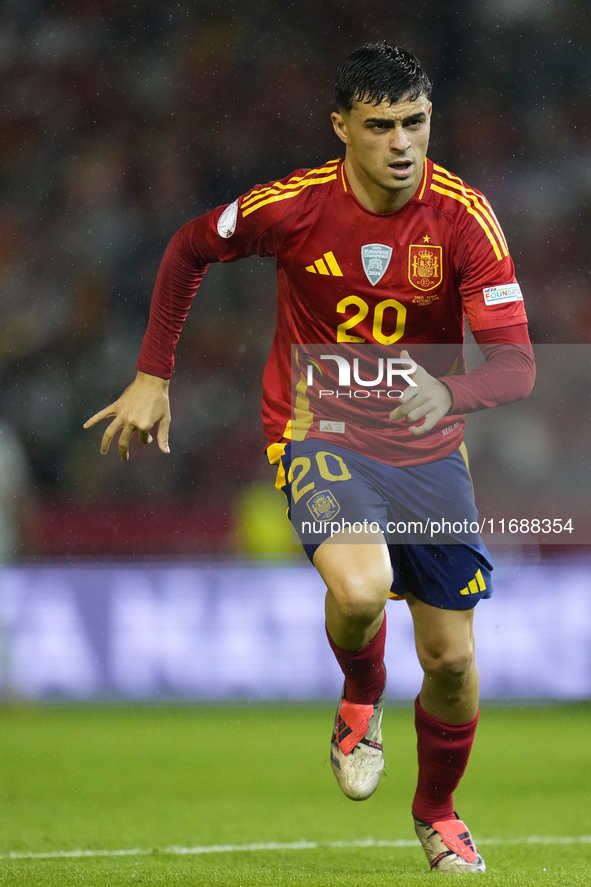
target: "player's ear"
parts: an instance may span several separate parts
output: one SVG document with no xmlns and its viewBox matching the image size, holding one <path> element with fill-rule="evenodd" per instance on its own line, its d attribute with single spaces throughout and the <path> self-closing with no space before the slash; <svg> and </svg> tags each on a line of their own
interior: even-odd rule
<svg viewBox="0 0 591 887">
<path fill-rule="evenodd" d="M 339 139 L 346 144 L 348 140 L 346 121 L 343 115 L 339 112 L 332 112 L 331 118 L 335 132 Z"/>
</svg>

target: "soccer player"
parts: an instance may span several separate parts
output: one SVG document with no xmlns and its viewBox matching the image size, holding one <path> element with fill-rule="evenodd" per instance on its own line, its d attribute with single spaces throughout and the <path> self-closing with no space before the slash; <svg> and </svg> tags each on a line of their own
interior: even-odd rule
<svg viewBox="0 0 591 887">
<path fill-rule="evenodd" d="M 433 872 L 481 872 L 486 869 L 467 828 L 454 811 L 453 794 L 466 768 L 478 720 L 478 675 L 474 655 L 473 615 L 476 602 L 491 595 L 491 560 L 477 533 L 458 539 L 443 535 L 431 545 L 399 534 L 400 518 L 421 515 L 435 500 L 471 521 L 477 517 L 462 439 L 464 413 L 520 399 L 530 393 L 534 371 L 522 298 L 502 231 L 484 195 L 426 157 L 431 122 L 431 82 L 414 54 L 385 42 L 359 47 L 339 66 L 333 126 L 346 156 L 254 188 L 241 197 L 184 225 L 171 240 L 159 270 L 136 379 L 117 401 L 88 420 L 86 428 L 113 416 L 100 444 L 103 455 L 119 430 L 119 453 L 126 461 L 133 433 L 148 444 L 155 424 L 159 448 L 167 454 L 170 414 L 167 393 L 175 349 L 185 316 L 208 264 L 252 255 L 273 256 L 277 262 L 279 303 L 276 333 L 264 374 L 262 414 L 270 463 L 277 466 L 277 486 L 288 494 L 291 521 L 301 534 L 306 552 L 326 583 L 326 628 L 329 642 L 345 678 L 331 742 L 331 765 L 342 791 L 360 801 L 374 793 L 384 767 L 381 728 L 386 679 L 383 663 L 386 631 L 385 605 L 389 596 L 406 599 L 413 619 L 417 652 L 425 676 L 415 706 L 419 774 L 412 809 L 416 831 Z M 362 411 L 361 400 L 326 383 L 324 399 L 310 383 L 315 357 L 309 353 L 319 343 L 340 359 L 336 349 L 381 346 L 406 367 L 408 383 L 395 403 L 378 387 L 365 397 L 368 413 Z M 460 353 L 449 367 L 443 358 L 413 363 L 413 346 L 461 346 L 465 314 L 487 362 L 468 374 Z M 333 539 L 306 534 L 305 520 L 324 526 L 337 512 L 346 522 Z M 298 345 L 293 412 L 291 348 Z M 359 521 L 364 533 L 356 535 L 349 522 Z"/>
</svg>

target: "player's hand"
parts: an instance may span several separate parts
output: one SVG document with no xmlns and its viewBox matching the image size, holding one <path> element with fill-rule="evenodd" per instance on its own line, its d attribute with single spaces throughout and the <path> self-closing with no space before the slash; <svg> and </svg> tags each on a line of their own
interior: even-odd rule
<svg viewBox="0 0 591 887">
<path fill-rule="evenodd" d="M 423 368 L 418 366 L 414 373 L 409 373 L 417 386 L 408 386 L 401 399 L 402 403 L 390 413 L 389 417 L 393 422 L 404 418 L 408 422 L 416 423 L 424 418 L 424 422 L 420 425 L 410 425 L 409 430 L 416 436 L 421 436 L 434 427 L 439 420 L 449 412 L 453 403 L 451 394 L 447 386 L 431 375 Z M 402 351 L 400 356 L 405 359 L 409 358 L 408 351 Z"/>
<path fill-rule="evenodd" d="M 84 423 L 84 428 L 89 428 L 106 418 L 115 417 L 104 433 L 99 450 L 104 456 L 108 451 L 113 438 L 121 428 L 118 447 L 122 460 L 129 460 L 129 447 L 132 436 L 136 432 L 141 443 L 147 444 L 152 442 L 153 438 L 149 431 L 158 423 L 157 442 L 162 453 L 169 453 L 168 432 L 171 418 L 168 394 L 169 380 L 139 372 L 135 380 L 114 403 L 96 414 Z"/>
</svg>

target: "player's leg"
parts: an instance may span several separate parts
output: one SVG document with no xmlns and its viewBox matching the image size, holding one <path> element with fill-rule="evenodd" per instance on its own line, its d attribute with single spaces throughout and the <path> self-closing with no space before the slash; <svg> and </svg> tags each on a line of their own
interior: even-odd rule
<svg viewBox="0 0 591 887">
<path fill-rule="evenodd" d="M 374 540 L 368 543 L 362 542 L 348 530 L 333 539 L 325 541 L 316 551 L 313 562 L 327 585 L 325 608 L 328 640 L 345 677 L 343 692 L 337 711 L 331 746 L 331 765 L 341 789 L 353 800 L 362 800 L 370 796 L 377 787 L 384 767 L 381 729 L 386 677 L 383 664 L 386 632 L 385 606 L 391 584 L 392 575 L 388 549 L 382 533 L 367 535 Z"/>
<path fill-rule="evenodd" d="M 414 519 L 420 518 L 419 533 L 428 522 L 430 540 L 410 536 L 411 521 L 407 519 L 401 544 L 392 546 L 394 569 L 393 592 L 407 597 L 414 622 L 417 652 L 424 671 L 423 684 L 415 705 L 419 769 L 418 787 L 413 803 L 416 830 L 433 870 L 451 872 L 484 871 L 484 863 L 475 848 L 468 830 L 454 813 L 453 794 L 467 765 L 478 719 L 478 675 L 474 659 L 473 612 L 477 601 L 491 596 L 491 560 L 478 534 L 478 518 L 465 453 L 460 449 L 444 459 L 401 470 L 404 479 L 395 487 L 400 508 Z"/>
<path fill-rule="evenodd" d="M 334 642 L 348 650 L 358 650 L 369 643 L 381 627 L 385 606 L 392 581 L 392 571 L 388 549 L 381 530 L 376 533 L 354 534 L 352 530 L 345 530 L 322 544 L 315 552 L 313 562 L 327 586 L 325 611 L 327 628 Z M 368 542 L 361 542 L 366 537 Z"/>
<path fill-rule="evenodd" d="M 484 862 L 477 852 L 468 829 L 457 817 L 454 810 L 453 795 L 466 769 L 478 721 L 478 673 L 475 660 L 473 626 L 474 609 L 450 610 L 430 605 L 409 594 L 407 598 L 413 620 L 417 653 L 424 675 L 421 691 L 415 702 L 415 716 L 419 769 L 418 782 L 412 808 L 416 830 L 432 867 L 435 871 L 484 871 Z"/>
<path fill-rule="evenodd" d="M 391 568 L 388 549 L 381 531 L 376 534 L 366 534 L 373 542 L 363 543 L 350 531 L 346 531 L 325 542 L 315 552 L 313 562 L 327 586 L 325 604 L 326 628 L 329 641 L 345 677 L 344 698 L 354 704 L 373 706 L 382 692 L 385 682 L 383 663 L 385 636 L 385 607 L 391 583 Z"/>
<path fill-rule="evenodd" d="M 384 683 L 383 654 L 385 630 L 384 608 L 392 580 L 391 562 L 383 531 L 387 524 L 386 507 L 372 473 L 384 466 L 355 452 L 320 441 L 312 440 L 271 445 L 268 450 L 269 462 L 278 466 L 276 486 L 285 492 L 289 504 L 288 515 L 308 555 L 327 585 L 326 618 L 329 640 L 346 677 L 345 697 L 353 703 L 372 705 L 380 695 Z"/>
<path fill-rule="evenodd" d="M 374 461 L 349 450 L 320 441 L 312 440 L 273 445 L 268 451 L 270 462 L 278 466 L 276 486 L 285 492 L 289 504 L 288 515 L 307 553 L 326 583 L 326 624 L 328 639 L 345 677 L 343 695 L 339 704 L 331 746 L 331 760 L 333 771 L 343 791 L 352 799 L 363 800 L 375 791 L 384 766 L 381 742 L 381 722 L 385 690 L 385 671 L 383 665 L 386 628 L 384 610 L 392 580 L 391 562 L 383 531 L 387 524 L 386 507 L 378 485 L 373 479 Z"/>
<path fill-rule="evenodd" d="M 406 597 L 413 620 L 417 653 L 424 675 L 419 700 L 422 709 L 430 715 L 450 724 L 464 723 L 473 719 L 478 712 L 478 672 L 475 660 L 475 645 L 473 629 L 474 608 L 461 610 L 444 609 L 425 603 L 409 593 Z"/>
</svg>

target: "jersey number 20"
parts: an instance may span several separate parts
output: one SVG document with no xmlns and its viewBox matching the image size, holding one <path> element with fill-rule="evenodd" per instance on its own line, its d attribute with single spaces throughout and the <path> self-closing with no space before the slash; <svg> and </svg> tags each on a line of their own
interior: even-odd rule
<svg viewBox="0 0 591 887">
<path fill-rule="evenodd" d="M 389 345 L 395 343 L 403 336 L 406 317 L 406 307 L 394 299 L 385 299 L 375 305 L 373 312 L 372 334 L 377 343 Z M 355 295 L 351 295 L 341 300 L 336 307 L 337 313 L 344 314 L 350 306 L 354 306 L 358 309 L 353 315 L 337 326 L 337 343 L 363 343 L 367 340 L 362 337 L 348 334 L 348 330 L 352 329 L 365 319 L 370 309 L 369 305 L 361 298 Z M 394 309 L 396 313 L 396 320 L 395 331 L 390 335 L 385 335 L 383 330 L 384 314 L 387 309 Z"/>
</svg>

